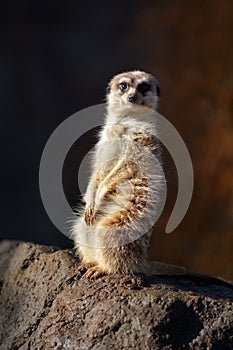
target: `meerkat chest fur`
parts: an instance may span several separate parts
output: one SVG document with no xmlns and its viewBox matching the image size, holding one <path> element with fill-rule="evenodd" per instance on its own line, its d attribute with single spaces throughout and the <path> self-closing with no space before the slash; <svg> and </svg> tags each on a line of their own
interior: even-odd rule
<svg viewBox="0 0 233 350">
<path fill-rule="evenodd" d="M 147 121 L 137 121 L 132 117 L 130 118 L 126 118 L 122 121 L 115 123 L 106 123 L 99 135 L 99 141 L 96 146 L 96 149 L 93 155 L 93 159 L 95 166 L 94 172 L 97 168 L 96 167 L 101 167 L 106 161 L 115 159 L 126 158 L 129 156 L 129 149 L 134 150 L 135 142 L 137 142 L 142 145 L 155 149 L 157 146 L 157 142 L 155 137 L 154 137 L 157 133 L 155 122 L 151 123 Z M 135 158 L 140 157 L 141 153 L 142 152 L 138 152 L 137 146 L 135 148 Z"/>
<path fill-rule="evenodd" d="M 161 176 L 161 169 L 155 159 L 158 150 L 157 135 L 156 110 L 158 106 L 159 96 L 159 87 L 156 79 L 150 74 L 139 71 L 132 71 L 115 76 L 110 82 L 107 97 L 107 111 L 104 125 L 99 134 L 99 139 L 94 150 L 92 160 L 92 172 L 85 196 L 85 208 L 75 223 L 73 230 L 74 238 L 78 253 L 84 265 L 93 266 L 85 273 L 87 277 L 92 276 L 96 277 L 100 274 L 117 272 L 122 274 L 139 273 L 148 273 L 148 253 L 151 231 L 154 221 L 154 214 L 157 210 L 160 191 L 162 187 L 160 180 Z"/>
</svg>

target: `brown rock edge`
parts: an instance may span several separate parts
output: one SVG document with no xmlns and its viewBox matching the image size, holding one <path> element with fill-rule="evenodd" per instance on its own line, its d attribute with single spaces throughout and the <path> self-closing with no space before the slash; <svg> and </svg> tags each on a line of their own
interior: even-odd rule
<svg viewBox="0 0 233 350">
<path fill-rule="evenodd" d="M 119 276 L 105 276 L 95 281 L 81 278 L 82 274 L 77 269 L 79 261 L 67 251 L 52 247 L 42 246 L 29 243 L 3 241 L 0 245 L 0 350 L 19 350 L 80 349 L 97 349 L 101 350 L 118 349 L 233 349 L 233 285 L 216 278 L 191 273 L 184 276 L 154 276 L 146 280 L 144 284 L 140 287 L 124 284 Z"/>
</svg>

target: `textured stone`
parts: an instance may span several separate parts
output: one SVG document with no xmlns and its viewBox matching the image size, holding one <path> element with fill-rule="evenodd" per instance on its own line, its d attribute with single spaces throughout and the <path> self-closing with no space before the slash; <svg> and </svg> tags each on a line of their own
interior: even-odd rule
<svg viewBox="0 0 233 350">
<path fill-rule="evenodd" d="M 77 270 L 78 260 L 66 251 L 51 247 L 35 245 L 31 243 L 6 242 L 0 243 L 0 279 L 1 283 L 0 300 L 0 350 L 19 350 L 80 349 L 187 349 L 232 349 L 233 341 L 233 286 L 229 283 L 211 277 L 192 274 L 177 277 L 161 276 L 154 276 L 147 280 L 141 287 L 136 285 L 126 285 L 119 276 L 106 276 L 95 281 L 83 279 Z"/>
</svg>

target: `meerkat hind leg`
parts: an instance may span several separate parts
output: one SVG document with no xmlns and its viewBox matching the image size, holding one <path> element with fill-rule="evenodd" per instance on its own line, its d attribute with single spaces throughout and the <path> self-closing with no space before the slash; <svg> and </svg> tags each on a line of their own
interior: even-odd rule
<svg viewBox="0 0 233 350">
<path fill-rule="evenodd" d="M 79 264 L 78 271 L 83 272 L 87 271 L 88 269 L 96 265 L 96 263 L 94 262 L 90 262 L 86 263 L 82 263 L 80 266 Z"/>
<path fill-rule="evenodd" d="M 144 277 L 140 274 L 135 274 L 133 275 L 127 275 L 121 278 L 120 285 L 128 289 L 140 289 L 144 286 L 145 282 L 144 281 Z"/>
<path fill-rule="evenodd" d="M 90 267 L 82 277 L 83 278 L 97 279 L 98 278 L 103 276 L 107 274 L 107 273 L 101 266 L 95 265 L 97 266 Z"/>
</svg>

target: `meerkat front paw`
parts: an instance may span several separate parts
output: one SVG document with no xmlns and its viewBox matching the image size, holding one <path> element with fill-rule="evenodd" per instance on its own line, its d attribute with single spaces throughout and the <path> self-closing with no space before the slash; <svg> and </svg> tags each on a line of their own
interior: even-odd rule
<svg viewBox="0 0 233 350">
<path fill-rule="evenodd" d="M 97 210 L 94 206 L 90 205 L 87 207 L 86 208 L 84 212 L 84 219 L 87 225 L 89 226 L 93 225 L 93 224 L 95 221 L 97 214 Z"/>
</svg>

